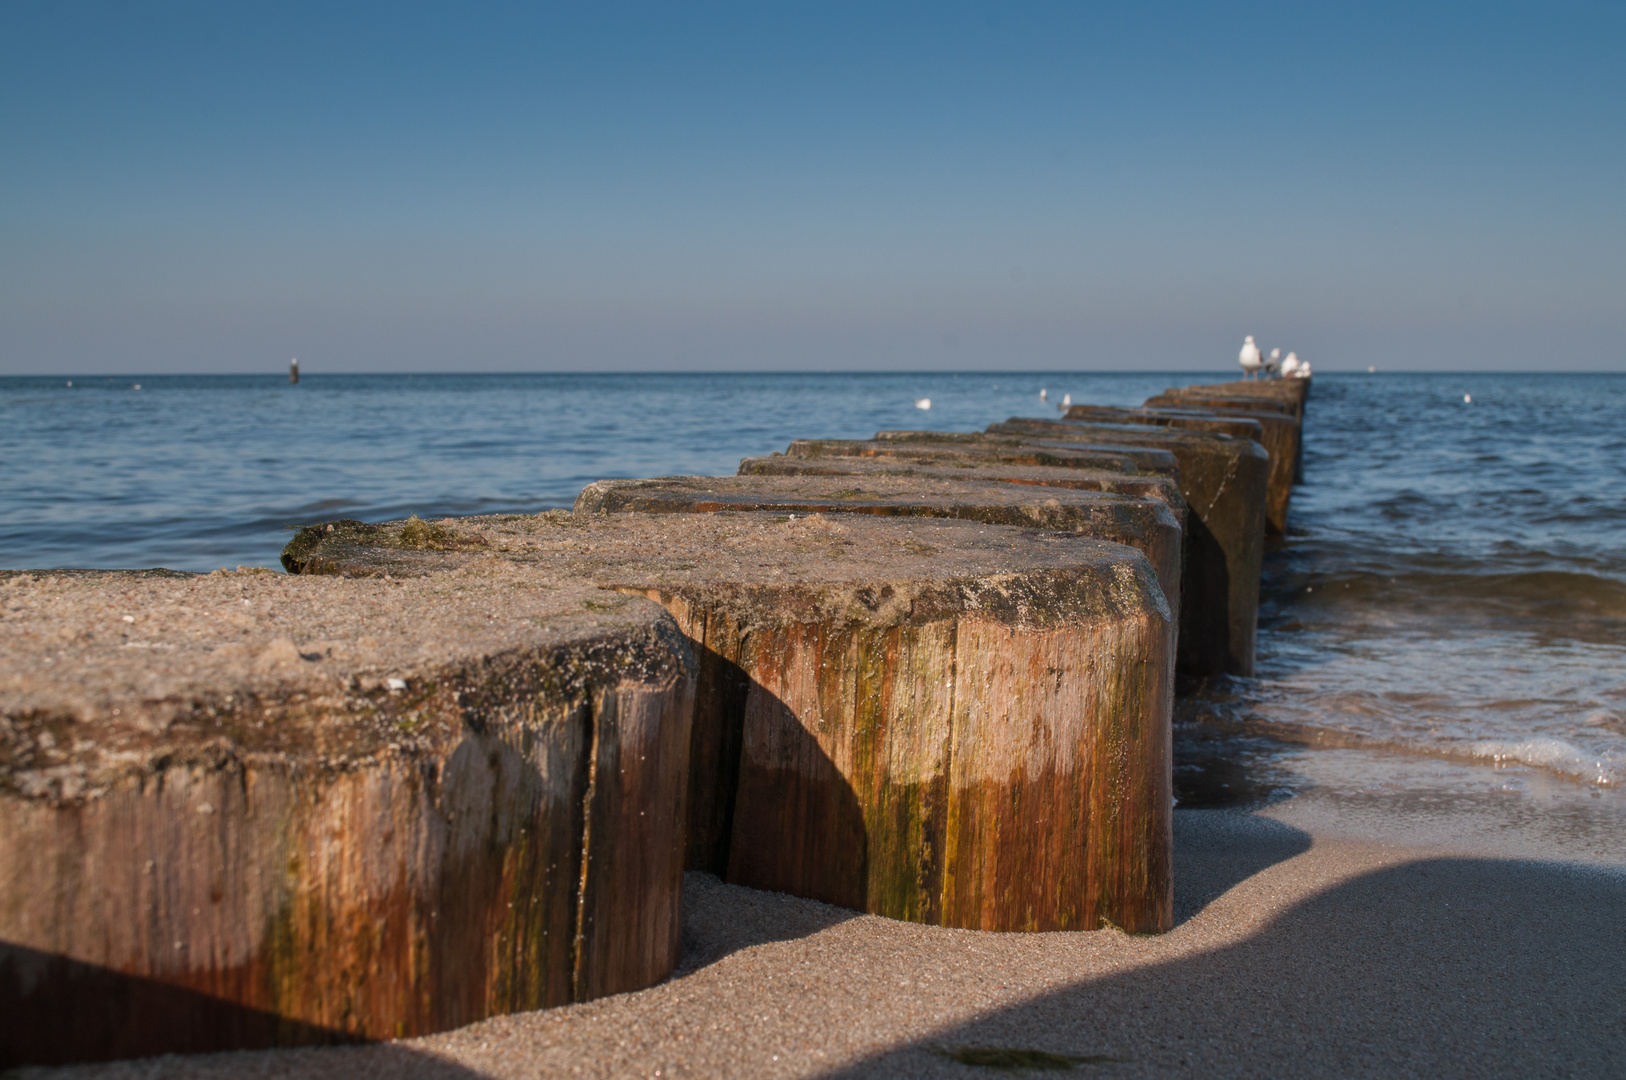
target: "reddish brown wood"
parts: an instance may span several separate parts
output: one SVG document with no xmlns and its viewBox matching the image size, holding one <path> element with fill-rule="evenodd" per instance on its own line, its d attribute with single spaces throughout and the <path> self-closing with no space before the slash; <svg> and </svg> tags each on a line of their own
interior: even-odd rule
<svg viewBox="0 0 1626 1080">
<path fill-rule="evenodd" d="M 1254 441 L 1216 434 L 1137 425 L 1015 419 L 989 427 L 989 436 L 1048 447 L 1112 439 L 1140 443 L 1174 453 L 1178 458 L 1180 487 L 1188 508 L 1182 600 L 1179 663 L 1182 674 L 1196 679 L 1223 673 L 1249 675 L 1253 670 L 1269 457 Z"/>
<path fill-rule="evenodd" d="M 658 981 L 677 963 L 682 834 L 675 822 L 693 690 L 692 658 L 673 622 L 661 609 L 578 582 L 522 595 L 486 579 L 441 589 L 428 582 L 347 581 L 267 575 L 152 576 L 94 573 L 4 581 L 8 614 L 0 704 L 10 736 L 0 754 L 0 1041 L 10 1061 L 61 1062 L 173 1052 L 409 1036 Z M 616 602 L 615 612 L 584 609 L 597 596 Z"/>
<path fill-rule="evenodd" d="M 698 820 L 727 823 L 722 873 L 739 883 L 788 891 L 898 918 L 987 929 L 1082 928 L 1110 922 L 1151 930 L 1168 926 L 1168 728 L 1171 615 L 1147 559 L 1132 548 L 1065 533 L 932 518 L 718 512 L 714 514 L 623 514 L 468 520 L 459 527 L 480 537 L 480 547 L 431 555 L 395 549 L 387 526 L 358 543 L 326 542 L 306 557 L 341 573 L 512 574 L 516 581 L 578 575 L 660 602 L 671 613 L 727 690 L 698 697 L 690 755 L 690 808 L 712 802 Z M 1045 844 L 1006 847 L 1019 830 Z M 706 792 L 697 785 L 731 780 L 733 790 Z M 1015 800 L 1025 815 L 1001 825 Z"/>
</svg>

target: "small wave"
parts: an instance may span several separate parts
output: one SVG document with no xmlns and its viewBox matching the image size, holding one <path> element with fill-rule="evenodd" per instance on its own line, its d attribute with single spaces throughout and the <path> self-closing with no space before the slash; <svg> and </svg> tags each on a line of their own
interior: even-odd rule
<svg viewBox="0 0 1626 1080">
<path fill-rule="evenodd" d="M 1540 736 L 1523 739 L 1456 740 L 1411 736 L 1397 731 L 1387 734 L 1352 726 L 1269 715 L 1273 703 L 1260 701 L 1255 695 L 1260 691 L 1301 691 L 1308 688 L 1286 682 L 1250 681 L 1246 683 L 1217 684 L 1181 699 L 1176 709 L 1176 727 L 1195 724 L 1225 735 L 1259 737 L 1319 749 L 1355 749 L 1497 766 L 1518 765 L 1543 770 L 1583 784 L 1611 787 L 1626 787 L 1626 744 L 1617 742 L 1585 749 L 1558 737 Z M 1356 710 L 1347 699 L 1338 712 L 1348 720 Z"/>
<path fill-rule="evenodd" d="M 1568 742 L 1551 738 L 1535 738 L 1519 741 L 1485 740 L 1473 743 L 1468 748 L 1469 756 L 1481 759 L 1488 759 L 1497 764 L 1520 764 L 1574 776 L 1587 782 L 1605 786 L 1613 786 L 1621 783 L 1620 769 L 1616 763 L 1585 752 Z"/>
<path fill-rule="evenodd" d="M 1296 619 L 1302 623 L 1332 620 L 1343 625 L 1412 614 L 1445 619 L 1462 625 L 1494 623 L 1505 629 L 1520 627 L 1538 636 L 1606 642 L 1618 639 L 1626 624 L 1626 583 L 1613 576 L 1572 571 L 1546 570 L 1494 573 L 1463 573 L 1405 569 L 1386 573 L 1367 570 L 1280 575 L 1268 583 L 1261 615 L 1266 628 L 1274 628 L 1274 620 Z"/>
</svg>

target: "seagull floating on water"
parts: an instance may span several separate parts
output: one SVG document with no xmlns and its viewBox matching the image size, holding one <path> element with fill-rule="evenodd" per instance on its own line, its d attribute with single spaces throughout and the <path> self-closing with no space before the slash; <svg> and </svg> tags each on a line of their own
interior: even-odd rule
<svg viewBox="0 0 1626 1080">
<path fill-rule="evenodd" d="M 915 400 L 914 404 L 917 409 L 928 410 L 933 406 L 930 398 L 923 398 Z"/>
<path fill-rule="evenodd" d="M 1047 401 L 1048 397 L 1047 389 L 1043 388 L 1039 391 L 1039 397 L 1041 401 Z"/>
<path fill-rule="evenodd" d="M 1257 373 L 1262 365 L 1262 361 L 1260 351 L 1252 335 L 1246 335 L 1244 343 L 1239 353 L 1239 363 L 1243 370 L 1246 377 L 1251 378 Z"/>
<path fill-rule="evenodd" d="M 1061 403 L 1060 408 L 1065 409 L 1071 406 L 1071 400 L 1070 393 L 1065 393 Z"/>
</svg>

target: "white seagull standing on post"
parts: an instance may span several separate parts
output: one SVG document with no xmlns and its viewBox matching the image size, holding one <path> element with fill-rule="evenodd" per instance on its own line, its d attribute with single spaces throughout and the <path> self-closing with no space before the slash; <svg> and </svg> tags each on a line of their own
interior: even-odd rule
<svg viewBox="0 0 1626 1080">
<path fill-rule="evenodd" d="M 1273 374 L 1279 369 L 1281 362 L 1281 352 L 1280 348 L 1273 348 L 1264 362 L 1264 369 L 1267 374 Z"/>
<path fill-rule="evenodd" d="M 1239 363 L 1243 370 L 1246 378 L 1252 378 L 1259 370 L 1262 365 L 1261 353 L 1252 335 L 1246 335 L 1244 343 L 1239 354 Z"/>
</svg>

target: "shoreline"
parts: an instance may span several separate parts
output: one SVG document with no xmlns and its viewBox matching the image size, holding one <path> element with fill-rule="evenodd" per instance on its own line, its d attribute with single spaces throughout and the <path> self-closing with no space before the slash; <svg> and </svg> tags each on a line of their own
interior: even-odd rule
<svg viewBox="0 0 1626 1080">
<path fill-rule="evenodd" d="M 683 960 L 676 976 L 652 988 L 564 1008 L 499 1017 L 440 1035 L 362 1047 L 258 1051 L 19 1070 L 13 1075 L 44 1078 L 402 1076 L 443 1080 L 535 1076 L 978 1076 L 995 1070 L 958 1063 L 948 1052 L 968 1046 L 1098 1059 L 1082 1067 L 1112 1077 L 1291 1075 L 1331 1071 L 1391 1075 L 1611 1075 L 1626 1040 L 1626 938 L 1626 815 L 1606 795 L 1593 829 L 1565 831 L 1565 819 L 1495 795 L 1442 797 L 1422 787 L 1385 795 L 1318 787 L 1260 810 L 1176 810 L 1176 926 L 1161 936 L 1133 937 L 1114 931 L 1010 935 L 943 929 L 889 920 L 688 875 Z"/>
</svg>

